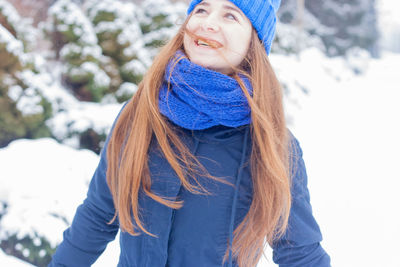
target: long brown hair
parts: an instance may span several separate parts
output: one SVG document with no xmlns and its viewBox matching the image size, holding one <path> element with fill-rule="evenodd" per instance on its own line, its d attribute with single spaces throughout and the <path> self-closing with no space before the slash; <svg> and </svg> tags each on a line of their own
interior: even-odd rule
<svg viewBox="0 0 400 267">
<path fill-rule="evenodd" d="M 189 16 L 176 35 L 163 47 L 139 85 L 138 90 L 121 113 L 114 127 L 107 149 L 107 180 L 113 199 L 116 211 L 114 219 L 118 216 L 121 229 L 133 235 L 138 235 L 140 230 L 149 235 L 157 237 L 148 231 L 141 220 L 138 203 L 139 189 L 155 201 L 174 209 L 182 208 L 183 202 L 161 196 L 150 191 L 151 181 L 148 163 L 148 151 L 152 137 L 154 136 L 163 154 L 181 181 L 185 189 L 196 194 L 209 194 L 194 177 L 200 173 L 212 179 L 226 183 L 223 179 L 211 176 L 207 171 L 181 141 L 171 125 L 160 113 L 158 106 L 158 97 L 167 64 L 174 56 L 176 51 L 183 48 L 183 37 Z M 264 47 L 253 30 L 249 51 L 243 68 L 236 69 L 232 76 L 238 81 L 250 104 L 252 122 L 250 126 L 252 139 L 251 166 L 252 179 L 254 187 L 252 204 L 245 218 L 235 230 L 232 248 L 232 254 L 236 259 L 240 267 L 255 266 L 261 257 L 265 242 L 272 243 L 283 234 L 287 226 L 291 202 L 288 153 L 289 149 L 287 132 L 283 109 L 281 88 L 268 59 Z M 253 85 L 253 95 L 250 96 L 245 86 L 238 76 L 239 72 L 248 77 Z M 228 259 L 229 247 L 224 255 L 224 262 Z"/>
</svg>

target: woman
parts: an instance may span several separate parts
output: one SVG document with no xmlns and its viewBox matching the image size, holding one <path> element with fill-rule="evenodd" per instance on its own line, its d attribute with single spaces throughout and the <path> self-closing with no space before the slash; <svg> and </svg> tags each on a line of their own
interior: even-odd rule
<svg viewBox="0 0 400 267">
<path fill-rule="evenodd" d="M 275 31 L 276 15 L 280 0 L 235 1 L 221 0 L 193 0 L 189 6 L 187 19 L 176 36 L 163 48 L 139 86 L 139 90 L 121 111 L 101 155 L 100 163 L 91 182 L 86 200 L 78 209 L 71 227 L 64 232 L 64 240 L 57 249 L 50 266 L 90 266 L 120 230 L 121 255 L 118 266 L 159 267 L 234 266 L 255 267 L 261 256 L 266 241 L 274 248 L 274 261 L 281 266 L 330 266 L 330 258 L 319 244 L 322 239 L 319 228 L 312 215 L 307 186 L 307 178 L 299 144 L 286 128 L 282 103 L 281 89 L 267 58 Z"/>
</svg>

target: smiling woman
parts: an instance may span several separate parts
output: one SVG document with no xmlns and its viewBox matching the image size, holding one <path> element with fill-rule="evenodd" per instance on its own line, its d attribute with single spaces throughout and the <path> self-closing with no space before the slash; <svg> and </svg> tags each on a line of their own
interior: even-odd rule
<svg viewBox="0 0 400 267">
<path fill-rule="evenodd" d="M 251 39 L 252 27 L 251 22 L 247 18 L 234 4 L 227 1 L 203 1 L 195 7 L 187 23 L 186 31 L 184 37 L 184 49 L 189 58 L 193 63 L 227 74 L 232 73 L 232 66 L 237 67 L 244 59 L 247 54 Z"/>
<path fill-rule="evenodd" d="M 78 209 L 72 224 L 64 233 L 64 240 L 57 249 L 50 266 L 91 266 L 120 229 L 121 256 L 118 266 L 167 267 L 215 267 L 224 266 L 255 267 L 267 241 L 274 249 L 274 261 L 282 266 L 299 267 L 330 267 L 330 258 L 319 243 L 322 239 L 318 225 L 313 217 L 307 185 L 307 177 L 299 143 L 286 127 L 281 88 L 268 59 L 274 34 L 279 0 L 203 0 L 193 0 L 188 9 L 188 17 L 175 37 L 164 46 L 141 82 L 137 92 L 121 111 L 105 144 L 99 165 L 92 179 L 86 200 Z"/>
</svg>

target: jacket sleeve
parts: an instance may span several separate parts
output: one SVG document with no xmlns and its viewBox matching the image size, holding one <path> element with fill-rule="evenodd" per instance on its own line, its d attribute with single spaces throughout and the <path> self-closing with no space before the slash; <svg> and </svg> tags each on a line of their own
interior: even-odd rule
<svg viewBox="0 0 400 267">
<path fill-rule="evenodd" d="M 322 237 L 318 224 L 312 214 L 312 208 L 310 202 L 310 197 L 307 185 L 307 176 L 304 162 L 302 156 L 302 151 L 298 142 L 294 136 L 291 136 L 291 146 L 292 154 L 291 156 L 293 164 L 292 171 L 292 204 L 290 212 L 288 228 L 283 237 L 272 246 L 273 250 L 273 261 L 281 267 L 330 267 L 330 258 L 320 244 Z"/>
<path fill-rule="evenodd" d="M 59 245 L 48 267 L 86 267 L 92 265 L 105 249 L 108 243 L 114 239 L 119 229 L 118 218 L 113 223 L 109 223 L 114 216 L 115 209 L 113 203 L 112 196 L 106 181 L 107 160 L 106 160 L 108 140 L 112 134 L 109 134 L 100 156 L 100 160 L 97 168 L 92 178 L 88 189 L 87 196 L 83 203 L 78 207 L 72 223 L 70 227 L 63 232 L 63 240 Z"/>
</svg>

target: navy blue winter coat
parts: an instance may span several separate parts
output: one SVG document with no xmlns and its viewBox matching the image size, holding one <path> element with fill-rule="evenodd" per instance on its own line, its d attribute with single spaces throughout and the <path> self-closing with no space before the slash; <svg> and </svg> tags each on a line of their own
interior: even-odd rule
<svg viewBox="0 0 400 267">
<path fill-rule="evenodd" d="M 118 267 L 208 267 L 237 266 L 235 261 L 222 264 L 223 256 L 227 248 L 228 240 L 232 235 L 232 230 L 237 227 L 246 215 L 252 200 L 252 182 L 250 174 L 249 158 L 251 150 L 251 142 L 249 125 L 236 128 L 217 126 L 204 130 L 193 131 L 182 129 L 180 135 L 186 145 L 212 175 L 226 179 L 237 186 L 228 185 L 202 177 L 198 177 L 199 182 L 213 195 L 204 195 L 192 194 L 184 188 L 153 140 L 149 152 L 149 164 L 152 181 L 151 189 L 159 195 L 181 199 L 185 202 L 181 209 L 174 210 L 158 203 L 140 192 L 139 199 L 143 220 L 148 231 L 158 236 L 157 238 L 142 234 L 136 237 L 121 231 L 120 238 L 121 252 Z M 106 224 L 114 217 L 114 208 L 112 198 L 106 182 L 106 148 L 101 153 L 100 162 L 91 181 L 86 199 L 78 208 L 72 224 L 64 233 L 64 240 L 59 246 L 49 266 L 86 267 L 91 265 L 106 248 L 107 243 L 113 240 L 119 229 L 117 220 L 112 224 Z M 301 150 L 297 141 L 293 136 L 293 141 L 298 152 L 293 156 L 297 169 L 293 176 L 292 194 L 293 198 L 288 230 L 282 239 L 273 248 L 273 261 L 283 267 L 330 267 L 330 258 L 319 243 L 322 239 L 320 230 L 312 214 L 307 186 L 307 178 Z"/>
</svg>

